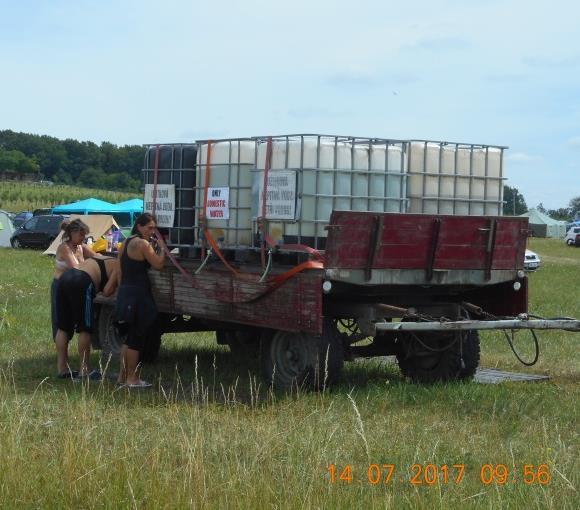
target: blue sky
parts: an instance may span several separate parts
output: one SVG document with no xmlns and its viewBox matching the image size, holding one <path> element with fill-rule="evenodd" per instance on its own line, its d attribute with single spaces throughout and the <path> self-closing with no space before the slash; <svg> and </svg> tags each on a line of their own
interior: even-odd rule
<svg viewBox="0 0 580 510">
<path fill-rule="evenodd" d="M 295 0 L 289 3 L 275 0 L 151 1 L 0 0 L 0 128 L 65 138 L 122 144 L 189 141 L 199 138 L 248 136 L 304 132 L 397 138 L 411 138 L 508 145 L 504 174 L 524 195 L 529 206 L 563 207 L 580 192 L 580 3 L 572 1 L 494 0 L 387 1 Z"/>
</svg>

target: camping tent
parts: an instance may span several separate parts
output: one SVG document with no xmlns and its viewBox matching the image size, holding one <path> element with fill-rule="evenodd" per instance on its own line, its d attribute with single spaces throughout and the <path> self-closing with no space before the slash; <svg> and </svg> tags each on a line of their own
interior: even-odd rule
<svg viewBox="0 0 580 510">
<path fill-rule="evenodd" d="M 58 205 L 52 208 L 52 214 L 84 214 L 82 215 L 100 213 L 109 213 L 115 206 L 111 203 L 94 198 L 89 198 L 87 199 L 67 204 Z"/>
<path fill-rule="evenodd" d="M 138 198 L 130 199 L 113 205 L 115 208 L 130 212 L 136 214 L 141 214 L 143 211 L 143 200 Z"/>
<path fill-rule="evenodd" d="M 530 209 L 528 212 L 521 215 L 520 216 L 529 218 L 529 225 L 533 236 L 540 237 L 563 238 L 566 234 L 566 222 L 555 220 L 547 215 L 535 209 Z"/>
<path fill-rule="evenodd" d="M 73 220 L 79 218 L 88 226 L 90 231 L 87 235 L 91 237 L 96 241 L 110 229 L 114 226 L 118 229 L 120 229 L 112 215 L 103 215 L 93 214 L 91 215 L 71 215 L 69 219 Z M 62 241 L 62 230 L 49 247 L 43 254 L 50 255 L 55 255 L 58 247 Z"/>
<path fill-rule="evenodd" d="M 10 247 L 10 238 L 14 232 L 14 228 L 11 220 L 8 214 L 4 211 L 0 210 L 0 247 Z"/>
<path fill-rule="evenodd" d="M 136 198 L 117 203 L 112 205 L 111 212 L 119 224 L 123 229 L 124 233 L 127 235 L 126 229 L 130 229 L 132 226 L 136 217 L 143 213 L 143 200 Z"/>
<path fill-rule="evenodd" d="M 126 235 L 129 231 L 133 224 L 135 217 L 143 212 L 143 200 L 139 199 L 133 199 L 114 204 L 94 198 L 90 198 L 76 202 L 55 206 L 52 210 L 52 214 L 82 214 L 87 215 L 100 214 L 113 215 L 118 225 L 120 225 Z"/>
</svg>

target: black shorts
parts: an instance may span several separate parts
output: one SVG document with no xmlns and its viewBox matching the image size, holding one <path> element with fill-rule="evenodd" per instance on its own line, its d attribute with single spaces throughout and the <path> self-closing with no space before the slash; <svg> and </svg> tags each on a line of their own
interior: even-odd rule
<svg viewBox="0 0 580 510">
<path fill-rule="evenodd" d="M 125 343 L 130 349 L 141 351 L 146 343 L 149 334 L 155 323 L 157 312 L 155 302 L 149 289 L 139 286 L 125 285 L 121 285 L 118 290 L 116 304 L 116 325 L 121 335 L 126 336 Z"/>
<path fill-rule="evenodd" d="M 63 273 L 59 280 L 56 295 L 56 312 L 58 329 L 65 331 L 70 339 L 75 332 L 92 332 L 93 322 L 93 300 L 96 294 L 94 284 L 91 278 L 86 272 L 76 269 L 69 269 Z"/>
</svg>

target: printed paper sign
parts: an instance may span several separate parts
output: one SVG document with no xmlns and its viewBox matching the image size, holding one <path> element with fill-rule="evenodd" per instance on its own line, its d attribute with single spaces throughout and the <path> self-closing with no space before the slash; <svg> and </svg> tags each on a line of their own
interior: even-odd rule
<svg viewBox="0 0 580 510">
<path fill-rule="evenodd" d="M 155 211 L 153 211 L 153 196 L 154 184 L 146 184 L 144 198 L 144 212 L 148 212 L 154 214 L 157 220 L 157 227 L 170 228 L 174 226 L 175 204 L 175 184 L 158 184 L 156 190 Z"/>
<path fill-rule="evenodd" d="M 229 219 L 229 187 L 208 187 L 206 209 L 206 219 Z"/>
<path fill-rule="evenodd" d="M 294 221 L 296 212 L 296 171 L 285 170 L 283 171 L 270 171 L 268 175 L 268 180 L 266 194 L 266 219 L 287 220 Z M 260 180 L 258 217 L 262 215 L 263 185 L 263 176 Z"/>
</svg>

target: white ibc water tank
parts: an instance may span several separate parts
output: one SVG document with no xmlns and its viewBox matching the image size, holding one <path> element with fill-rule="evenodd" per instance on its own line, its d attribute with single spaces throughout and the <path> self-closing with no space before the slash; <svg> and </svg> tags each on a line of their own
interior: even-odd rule
<svg viewBox="0 0 580 510">
<path fill-rule="evenodd" d="M 408 191 L 409 205 L 408 212 L 417 213 L 469 215 L 501 214 L 503 190 L 502 169 L 502 150 L 498 148 L 479 146 L 470 146 L 440 142 L 425 142 L 412 141 L 409 147 L 409 176 Z"/>
<path fill-rule="evenodd" d="M 296 138 L 275 138 L 272 142 L 272 155 L 269 178 L 278 174 L 287 176 L 289 171 L 295 178 L 297 200 L 294 218 L 277 221 L 267 215 L 270 236 L 277 242 L 310 242 L 312 238 L 325 238 L 327 234 L 325 227 L 333 210 L 376 211 L 382 212 L 391 211 L 402 212 L 404 208 L 405 184 L 405 157 L 402 144 L 390 144 L 386 142 L 366 139 L 346 139 L 337 137 L 305 136 Z M 254 216 L 262 216 L 261 194 L 266 163 L 267 141 L 261 141 L 258 145 L 253 191 L 254 201 L 258 206 L 254 208 Z"/>
<path fill-rule="evenodd" d="M 196 189 L 196 202 L 198 210 L 196 226 L 200 226 L 200 215 L 204 209 L 206 186 L 208 190 L 208 203 L 212 198 L 211 194 L 227 189 L 227 201 L 221 210 L 224 214 L 222 219 L 219 215 L 211 217 L 211 211 L 221 211 L 219 206 L 211 210 L 209 214 L 205 214 L 206 226 L 214 239 L 224 246 L 250 246 L 252 241 L 251 197 L 252 178 L 256 149 L 256 143 L 252 140 L 240 140 L 236 139 L 212 143 L 208 182 L 206 184 L 206 173 L 208 158 L 208 143 L 200 144 L 197 163 L 198 167 Z M 204 233 L 199 232 L 200 239 Z"/>
</svg>

